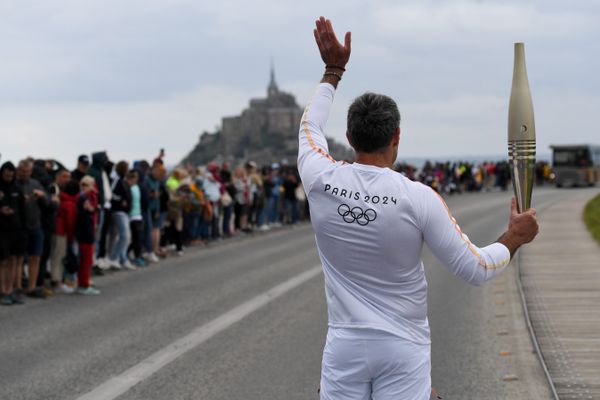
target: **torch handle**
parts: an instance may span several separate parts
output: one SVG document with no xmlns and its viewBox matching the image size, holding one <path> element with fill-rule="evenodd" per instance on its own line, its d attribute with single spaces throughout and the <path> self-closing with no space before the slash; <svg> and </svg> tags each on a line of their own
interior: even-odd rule
<svg viewBox="0 0 600 400">
<path fill-rule="evenodd" d="M 517 199 L 517 211 L 520 213 L 531 208 L 531 202 L 533 185 L 535 174 L 536 140 L 521 140 L 519 141 L 509 141 L 508 146 L 509 163 L 511 176 L 516 199 Z"/>
</svg>

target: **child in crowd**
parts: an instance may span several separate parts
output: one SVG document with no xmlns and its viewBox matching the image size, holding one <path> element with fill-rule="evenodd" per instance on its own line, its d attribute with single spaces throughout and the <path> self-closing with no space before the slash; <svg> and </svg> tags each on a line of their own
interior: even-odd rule
<svg viewBox="0 0 600 400">
<path fill-rule="evenodd" d="M 76 227 L 76 237 L 78 244 L 80 265 L 77 273 L 78 277 L 78 286 L 77 293 L 84 295 L 96 295 L 100 294 L 100 290 L 90 285 L 90 278 L 93 261 L 94 250 L 95 217 L 97 206 L 97 202 L 95 186 L 95 181 L 93 177 L 86 175 L 80 180 L 80 193 L 77 205 L 78 213 Z"/>
</svg>

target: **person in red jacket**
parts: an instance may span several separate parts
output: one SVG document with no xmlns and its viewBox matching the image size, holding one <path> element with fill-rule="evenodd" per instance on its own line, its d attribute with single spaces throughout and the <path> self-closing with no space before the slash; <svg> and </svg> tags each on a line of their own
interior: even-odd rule
<svg viewBox="0 0 600 400">
<path fill-rule="evenodd" d="M 52 239 L 54 244 L 53 251 L 51 255 L 51 276 L 53 288 L 56 293 L 72 293 L 74 289 L 63 283 L 64 269 L 63 259 L 65 258 L 67 251 L 67 247 L 73 243 L 75 239 L 75 232 L 77 217 L 77 204 L 79 193 L 79 185 L 77 181 L 71 179 L 59 193 L 60 202 L 56 218 L 56 230 Z"/>
<path fill-rule="evenodd" d="M 97 200 L 95 185 L 95 181 L 93 177 L 86 175 L 80 181 L 80 190 L 79 198 L 77 202 L 77 219 L 75 233 L 75 237 L 78 243 L 79 253 L 78 286 L 77 293 L 84 295 L 99 295 L 100 291 L 90 285 L 90 278 L 93 262 L 95 235 Z"/>
</svg>

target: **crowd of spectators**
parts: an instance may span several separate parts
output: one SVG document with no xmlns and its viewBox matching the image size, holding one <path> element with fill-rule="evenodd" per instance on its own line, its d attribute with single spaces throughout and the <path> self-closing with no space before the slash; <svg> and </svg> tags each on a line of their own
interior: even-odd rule
<svg viewBox="0 0 600 400">
<path fill-rule="evenodd" d="M 79 156 L 76 169 L 70 171 L 55 160 L 23 159 L 16 165 L 7 161 L 0 167 L 0 277 L 1 303 L 5 305 L 23 304 L 23 296 L 45 299 L 57 293 L 91 295 L 100 294 L 100 290 L 92 284 L 92 276 L 118 270 L 134 270 L 155 263 L 170 255 L 181 256 L 185 247 L 199 245 L 254 231 L 263 231 L 308 218 L 308 204 L 295 167 L 276 163 L 260 167 L 252 160 L 232 168 L 228 162 L 221 163 L 211 162 L 204 166 L 184 165 L 168 171 L 163 161 L 163 150 L 151 163 L 144 160 L 129 163 L 125 161 L 112 163 L 105 152 Z M 411 179 L 420 181 L 442 194 L 450 194 L 474 191 L 506 190 L 511 180 L 507 161 L 474 163 L 464 162 L 427 162 L 420 170 L 408 164 L 397 164 L 394 169 Z M 538 163 L 536 170 L 537 183 L 542 184 L 551 175 L 547 163 Z"/>
<path fill-rule="evenodd" d="M 486 161 L 477 163 L 462 161 L 431 162 L 427 160 L 420 170 L 408 163 L 400 163 L 395 166 L 395 170 L 403 174 L 413 181 L 419 181 L 431 187 L 439 193 L 450 195 L 457 193 L 499 190 L 506 191 L 510 183 L 510 173 L 508 161 L 490 162 Z M 541 161 L 536 164 L 535 173 L 536 185 L 542 185 L 551 179 L 551 170 L 547 162 Z"/>
<path fill-rule="evenodd" d="M 91 161 L 87 155 L 79 156 L 75 170 L 71 171 L 55 160 L 23 159 L 16 165 L 7 161 L 0 167 L 0 278 L 1 300 L 2 305 L 24 304 L 24 296 L 45 299 L 57 293 L 69 294 L 98 295 L 101 291 L 92 282 L 92 275 L 102 275 L 114 270 L 134 270 L 148 266 L 168 256 L 181 256 L 186 246 L 203 245 L 256 230 L 263 231 L 286 224 L 294 224 L 308 215 L 306 198 L 295 167 L 276 163 L 259 168 L 255 162 L 247 162 L 232 169 L 229 163 L 212 162 L 205 166 L 186 165 L 168 171 L 163 161 L 163 151 L 150 163 L 144 160 L 129 163 L 125 161 L 111 162 L 105 152 L 92 153 Z"/>
</svg>

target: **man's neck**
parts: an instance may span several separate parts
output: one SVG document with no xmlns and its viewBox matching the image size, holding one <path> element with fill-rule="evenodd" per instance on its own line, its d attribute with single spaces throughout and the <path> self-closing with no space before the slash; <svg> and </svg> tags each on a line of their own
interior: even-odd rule
<svg viewBox="0 0 600 400">
<path fill-rule="evenodd" d="M 390 161 L 391 157 L 385 153 L 357 153 L 356 162 L 361 164 L 370 165 L 382 168 L 393 168 L 393 161 Z"/>
</svg>

